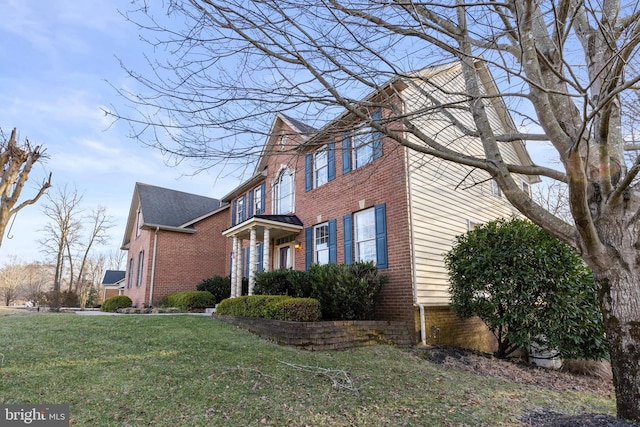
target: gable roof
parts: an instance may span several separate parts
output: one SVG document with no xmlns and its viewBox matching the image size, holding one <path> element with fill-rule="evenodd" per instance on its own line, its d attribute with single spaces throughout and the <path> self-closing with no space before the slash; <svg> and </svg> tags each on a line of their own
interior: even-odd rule
<svg viewBox="0 0 640 427">
<path fill-rule="evenodd" d="M 121 281 L 124 280 L 126 272 L 125 271 L 115 270 L 106 270 L 102 282 L 103 285 L 112 285 L 116 284 Z"/>
<path fill-rule="evenodd" d="M 126 249 L 129 243 L 130 236 L 137 219 L 138 206 L 140 206 L 143 222 L 140 228 L 157 228 L 175 231 L 194 232 L 192 225 L 197 220 L 203 219 L 224 207 L 220 200 L 213 198 L 141 183 L 137 182 L 135 186 L 123 242 L 122 249 Z"/>
</svg>

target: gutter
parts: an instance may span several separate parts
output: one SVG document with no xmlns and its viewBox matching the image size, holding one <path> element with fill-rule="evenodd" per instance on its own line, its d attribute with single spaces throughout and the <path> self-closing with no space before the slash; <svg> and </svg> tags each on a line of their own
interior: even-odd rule
<svg viewBox="0 0 640 427">
<path fill-rule="evenodd" d="M 152 259 L 152 264 L 150 281 L 149 304 L 150 307 L 152 307 L 153 296 L 153 292 L 155 276 L 156 255 L 157 249 L 157 238 L 160 227 L 157 225 L 154 234 L 154 239 Z"/>
<path fill-rule="evenodd" d="M 406 179 L 407 185 L 408 208 L 409 214 L 410 250 L 411 252 L 411 264 L 412 286 L 414 304 L 419 308 L 420 326 L 420 343 L 426 346 L 426 335 L 425 306 L 418 301 L 418 296 L 416 275 L 414 230 L 413 225 L 412 205 L 409 158 L 408 150 L 405 146 Z"/>
</svg>

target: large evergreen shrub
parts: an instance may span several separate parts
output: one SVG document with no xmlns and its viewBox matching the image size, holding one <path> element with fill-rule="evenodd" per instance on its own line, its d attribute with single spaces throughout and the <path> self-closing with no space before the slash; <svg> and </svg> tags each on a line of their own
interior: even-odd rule
<svg viewBox="0 0 640 427">
<path fill-rule="evenodd" d="M 186 311 L 200 311 L 206 308 L 215 306 L 216 301 L 214 296 L 210 292 L 194 290 L 195 291 L 184 291 L 172 293 L 167 295 L 167 305 L 170 307 L 176 307 Z"/>
<path fill-rule="evenodd" d="M 488 223 L 458 237 L 454 246 L 445 256 L 445 262 L 450 274 L 451 307 L 462 319 L 477 315 L 485 322 L 498 340 L 497 357 L 505 357 L 517 349 L 533 344 L 550 349 L 556 349 L 563 358 L 601 359 L 606 356 L 607 350 L 597 296 L 597 288 L 589 269 L 571 248 L 529 221 L 514 218 L 510 220 L 499 220 Z"/>
<path fill-rule="evenodd" d="M 207 291 L 214 295 L 216 301 L 221 301 L 231 296 L 231 283 L 229 275 L 225 277 L 219 276 L 214 276 L 214 277 L 204 280 L 201 283 L 197 285 L 196 289 L 199 291 Z"/>
</svg>

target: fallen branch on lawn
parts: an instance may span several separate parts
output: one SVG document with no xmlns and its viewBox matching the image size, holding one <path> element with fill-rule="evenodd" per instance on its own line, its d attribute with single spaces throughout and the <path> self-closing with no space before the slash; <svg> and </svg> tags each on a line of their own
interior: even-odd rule
<svg viewBox="0 0 640 427">
<path fill-rule="evenodd" d="M 331 369 L 301 365 L 280 361 L 281 363 L 298 370 L 324 376 L 331 380 L 334 388 L 344 388 L 353 392 L 356 397 L 360 397 L 360 394 L 358 390 L 354 385 L 351 379 L 346 371 L 338 369 Z"/>
</svg>

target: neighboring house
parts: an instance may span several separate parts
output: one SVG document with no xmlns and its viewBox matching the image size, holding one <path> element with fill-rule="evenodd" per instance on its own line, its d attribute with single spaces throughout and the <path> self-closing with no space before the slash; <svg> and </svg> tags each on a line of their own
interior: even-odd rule
<svg viewBox="0 0 640 427">
<path fill-rule="evenodd" d="M 308 269 L 312 263 L 352 263 L 358 261 L 373 261 L 390 280 L 383 290 L 376 314 L 378 318 L 404 321 L 417 341 L 454 344 L 486 349 L 494 345 L 480 320 L 461 322 L 449 308 L 448 275 L 442 258 L 457 237 L 477 224 L 518 213 L 501 195 L 486 172 L 447 162 L 410 150 L 366 126 L 346 112 L 321 129 L 314 129 L 282 114 L 277 114 L 253 176 L 220 200 L 231 205 L 227 226 L 222 234 L 231 240 L 227 270 L 232 280 L 232 296 L 239 295 L 242 277 L 247 277 L 252 292 L 256 272 L 281 268 Z M 460 67 L 457 62 L 419 71 L 411 81 L 397 79 L 363 101 L 363 109 L 373 121 L 388 121 L 402 133 L 402 124 L 391 117 L 389 112 L 375 107 L 377 98 L 393 96 L 400 111 L 412 113 L 429 105 L 419 90 L 428 84 L 441 90 L 434 95 L 453 101 L 451 93 L 459 93 L 463 86 Z M 482 153 L 481 141 L 456 132 L 447 116 L 443 114 L 437 120 L 432 116 L 412 122 L 426 135 L 454 149 L 462 147 L 469 153 Z M 530 165 L 531 161 L 522 142 L 502 145 L 502 154 L 510 163 Z M 509 130 L 515 127 L 497 97 L 487 106 L 494 124 Z M 489 74 L 480 69 L 486 93 L 496 93 Z M 472 126 L 470 112 L 460 109 L 456 119 Z M 521 185 L 527 190 L 540 178 L 520 176 Z"/>
<path fill-rule="evenodd" d="M 105 274 L 102 281 L 103 291 L 102 299 L 103 301 L 114 296 L 122 295 L 124 288 L 124 284 L 126 272 L 125 271 L 111 270 L 106 270 Z"/>
<path fill-rule="evenodd" d="M 185 290 L 194 290 L 201 281 L 216 275 L 225 275 L 226 258 L 228 239 L 223 238 L 221 233 L 228 225 L 228 206 L 213 198 L 162 188 L 136 182 L 121 250 L 128 250 L 127 269 L 125 275 L 123 294 L 131 298 L 134 306 L 139 307 L 154 305 L 162 297 L 173 292 Z"/>
</svg>

